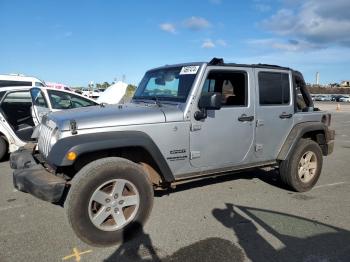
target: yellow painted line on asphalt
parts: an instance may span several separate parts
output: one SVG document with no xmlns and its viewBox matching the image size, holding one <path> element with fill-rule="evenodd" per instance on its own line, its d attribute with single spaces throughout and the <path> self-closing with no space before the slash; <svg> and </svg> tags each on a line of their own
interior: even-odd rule
<svg viewBox="0 0 350 262">
<path fill-rule="evenodd" d="M 61 259 L 63 260 L 67 260 L 73 258 L 74 258 L 76 262 L 82 261 L 81 260 L 81 255 L 89 253 L 93 252 L 91 251 L 93 250 L 89 250 L 81 252 L 76 248 L 73 248 L 73 254 L 69 255 L 66 256 Z"/>
</svg>

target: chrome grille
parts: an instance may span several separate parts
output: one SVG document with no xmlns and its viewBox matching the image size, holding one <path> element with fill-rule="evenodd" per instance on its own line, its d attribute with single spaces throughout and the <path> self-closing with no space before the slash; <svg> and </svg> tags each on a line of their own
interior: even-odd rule
<svg viewBox="0 0 350 262">
<path fill-rule="evenodd" d="M 45 157 L 47 157 L 49 152 L 51 148 L 50 143 L 51 136 L 54 130 L 55 129 L 51 127 L 43 123 L 42 123 L 39 136 L 38 142 L 38 146 L 39 150 L 43 155 Z"/>
</svg>

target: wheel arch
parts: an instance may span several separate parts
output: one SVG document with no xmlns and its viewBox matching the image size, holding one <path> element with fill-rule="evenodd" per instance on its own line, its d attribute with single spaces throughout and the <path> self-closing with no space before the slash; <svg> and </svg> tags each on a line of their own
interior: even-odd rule
<svg viewBox="0 0 350 262">
<path fill-rule="evenodd" d="M 327 129 L 328 127 L 324 124 L 320 122 L 307 122 L 305 123 L 300 123 L 294 126 L 290 132 L 281 149 L 277 157 L 277 160 L 286 160 L 293 151 L 297 144 L 299 140 L 303 138 L 306 139 L 310 139 L 318 143 L 321 148 L 323 155 L 328 155 L 327 142 Z"/>
<path fill-rule="evenodd" d="M 146 172 L 153 178 L 152 181 L 159 180 L 158 174 L 163 182 L 169 183 L 174 181 L 175 179 L 165 159 L 157 146 L 151 138 L 145 133 L 137 131 L 119 131 L 117 132 L 112 132 L 88 134 L 73 136 L 59 140 L 52 148 L 47 159 L 49 163 L 63 170 L 71 170 L 73 165 L 75 171 L 86 165 L 86 164 L 103 157 L 116 156 L 131 160 L 132 162 L 140 163 Z M 71 151 L 74 151 L 78 156 L 75 161 L 71 161 L 66 158 L 66 154 Z"/>
</svg>

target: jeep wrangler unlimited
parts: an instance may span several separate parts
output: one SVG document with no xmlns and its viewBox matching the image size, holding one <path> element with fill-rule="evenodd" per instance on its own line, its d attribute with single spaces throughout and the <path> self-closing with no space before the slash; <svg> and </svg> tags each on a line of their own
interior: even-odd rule
<svg viewBox="0 0 350 262">
<path fill-rule="evenodd" d="M 13 170 L 14 186 L 21 191 L 27 192 L 43 200 L 64 204 L 70 225 L 80 239 L 91 245 L 104 246 L 116 244 L 140 225 L 144 224 L 152 209 L 154 188 L 166 188 L 183 181 L 220 173 L 231 174 L 235 171 L 256 167 L 272 166 L 279 168 L 281 179 L 293 190 L 301 192 L 309 190 L 316 184 L 321 172 L 323 157 L 332 153 L 334 145 L 334 130 L 330 130 L 331 115 L 314 107 L 312 100 L 306 88 L 302 74 L 289 68 L 265 64 L 249 65 L 224 63 L 222 59 L 214 58 L 211 62 L 168 65 L 148 71 L 140 83 L 130 103 L 121 105 L 104 105 L 53 113 L 43 118 L 37 146 L 23 148 L 11 155 L 10 163 Z"/>
</svg>

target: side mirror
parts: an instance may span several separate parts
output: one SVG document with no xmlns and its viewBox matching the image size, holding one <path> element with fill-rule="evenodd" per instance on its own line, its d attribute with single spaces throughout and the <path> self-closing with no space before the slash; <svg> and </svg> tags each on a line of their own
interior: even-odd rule
<svg viewBox="0 0 350 262">
<path fill-rule="evenodd" d="M 199 121 L 206 118 L 207 116 L 207 110 L 219 110 L 221 107 L 222 99 L 222 95 L 221 93 L 209 92 L 202 95 L 199 101 L 198 106 L 200 109 L 200 111 L 195 112 L 194 116 L 197 121 Z"/>
<path fill-rule="evenodd" d="M 199 101 L 198 107 L 201 109 L 214 110 L 218 110 L 221 108 L 222 98 L 222 94 L 220 93 L 213 92 L 209 92 L 202 95 Z"/>
</svg>

